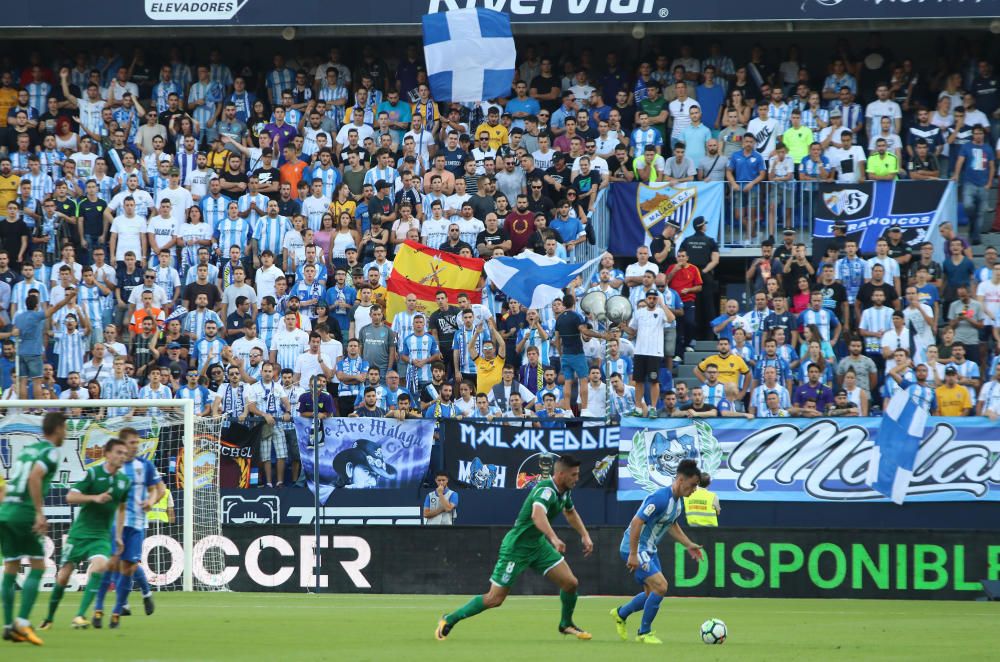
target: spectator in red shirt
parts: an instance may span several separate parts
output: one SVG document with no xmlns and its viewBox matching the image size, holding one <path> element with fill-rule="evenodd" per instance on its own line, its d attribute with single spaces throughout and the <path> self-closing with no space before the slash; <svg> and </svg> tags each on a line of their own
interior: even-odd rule
<svg viewBox="0 0 1000 662">
<path fill-rule="evenodd" d="M 667 285 L 678 293 L 684 306 L 684 314 L 680 324 L 681 337 L 677 347 L 677 355 L 676 360 L 683 360 L 683 354 L 686 347 L 689 351 L 693 351 L 693 343 L 695 339 L 695 302 L 698 294 L 701 290 L 703 281 L 700 270 L 695 266 L 689 263 L 687 251 L 681 248 L 676 255 L 677 262 L 669 268 L 666 274 Z"/>
</svg>

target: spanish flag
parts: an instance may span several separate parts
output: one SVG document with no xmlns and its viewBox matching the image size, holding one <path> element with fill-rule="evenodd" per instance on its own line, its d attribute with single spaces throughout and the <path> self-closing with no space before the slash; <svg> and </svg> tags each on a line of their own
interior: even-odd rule
<svg viewBox="0 0 1000 662">
<path fill-rule="evenodd" d="M 410 293 L 417 297 L 417 309 L 429 315 L 437 308 L 436 297 L 437 291 L 445 291 L 451 304 L 457 304 L 458 294 L 466 293 L 472 303 L 481 303 L 480 281 L 483 273 L 484 260 L 477 258 L 466 258 L 438 250 L 407 239 L 398 249 L 393 262 L 393 269 L 387 281 L 387 319 L 390 323 L 397 312 L 405 310 L 405 299 Z"/>
</svg>

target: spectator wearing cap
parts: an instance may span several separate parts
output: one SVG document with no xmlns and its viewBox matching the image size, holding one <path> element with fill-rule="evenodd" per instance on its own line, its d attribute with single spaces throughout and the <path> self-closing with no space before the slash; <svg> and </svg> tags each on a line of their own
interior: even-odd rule
<svg viewBox="0 0 1000 662">
<path fill-rule="evenodd" d="M 834 392 L 834 397 L 833 402 L 827 410 L 826 415 L 832 417 L 855 417 L 860 415 L 858 405 L 849 401 L 846 389 L 840 388 Z"/>
<path fill-rule="evenodd" d="M 958 384 L 959 372 L 954 366 L 949 365 L 945 370 L 945 383 L 937 387 L 934 392 L 937 403 L 935 414 L 939 416 L 956 417 L 969 416 L 972 412 L 972 402 L 967 388 Z"/>
</svg>

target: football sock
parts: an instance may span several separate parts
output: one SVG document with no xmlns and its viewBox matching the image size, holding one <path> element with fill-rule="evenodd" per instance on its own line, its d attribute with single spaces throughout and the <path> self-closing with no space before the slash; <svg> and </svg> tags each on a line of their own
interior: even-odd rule
<svg viewBox="0 0 1000 662">
<path fill-rule="evenodd" d="M 19 617 L 23 619 L 28 620 L 35 601 L 38 594 L 41 578 L 44 573 L 44 569 L 31 569 L 22 587 L 23 592 Z"/>
<path fill-rule="evenodd" d="M 643 611 L 642 621 L 638 633 L 641 634 L 648 634 L 651 630 L 652 623 L 658 612 L 663 596 L 651 592 L 646 601 Z"/>
<path fill-rule="evenodd" d="M 84 617 L 91 603 L 94 599 L 102 584 L 103 578 L 106 573 L 91 573 L 86 586 L 77 615 L 80 617 Z"/>
<path fill-rule="evenodd" d="M 4 625 L 11 625 L 13 621 L 16 584 L 16 575 L 4 573 L 0 585 L 0 597 L 2 597 L 3 615 L 3 621 Z"/>
<path fill-rule="evenodd" d="M 127 603 L 129 594 L 132 590 L 133 580 L 132 576 L 121 574 L 118 582 L 116 585 L 116 601 L 113 610 L 113 614 L 120 614 L 125 604 Z"/>
<path fill-rule="evenodd" d="M 463 606 L 445 617 L 446 621 L 449 625 L 453 625 L 459 621 L 477 615 L 486 609 L 481 595 L 478 595 Z"/>
<path fill-rule="evenodd" d="M 53 621 L 60 602 L 66 589 L 67 588 L 57 583 L 56 583 L 51 592 L 46 620 Z"/>
<path fill-rule="evenodd" d="M 151 589 L 145 573 L 143 567 L 138 565 L 133 576 L 134 586 L 140 590 L 143 597 L 148 597 L 151 593 Z"/>
<path fill-rule="evenodd" d="M 627 603 L 618 608 L 618 616 L 623 620 L 628 618 L 628 616 L 643 609 L 647 599 L 647 594 L 644 592 L 640 592 Z"/>
<path fill-rule="evenodd" d="M 578 596 L 577 591 L 569 592 L 560 590 L 561 614 L 560 627 L 566 627 L 573 624 L 573 615 Z"/>
<path fill-rule="evenodd" d="M 119 573 L 115 571 L 110 571 L 103 573 L 103 578 L 96 596 L 95 606 L 95 610 L 102 611 L 104 610 L 104 605 L 105 597 L 113 581 L 117 584 L 117 580 L 119 577 Z"/>
</svg>

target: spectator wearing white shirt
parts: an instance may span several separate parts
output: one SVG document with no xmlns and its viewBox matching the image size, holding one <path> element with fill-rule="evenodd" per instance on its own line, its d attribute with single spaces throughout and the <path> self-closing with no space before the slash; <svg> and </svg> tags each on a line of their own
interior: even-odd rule
<svg viewBox="0 0 1000 662">
<path fill-rule="evenodd" d="M 831 167 L 836 171 L 836 183 L 858 183 L 865 180 L 865 171 L 866 157 L 862 148 L 853 144 L 853 133 L 847 129 L 842 129 L 841 134 L 842 147 L 836 147 L 832 145 L 827 149 L 825 155 L 830 162 Z"/>
<path fill-rule="evenodd" d="M 887 254 L 889 248 L 888 241 L 884 238 L 879 238 L 876 243 L 875 255 L 866 261 L 864 275 L 866 282 L 871 280 L 872 276 L 872 270 L 875 265 L 881 265 L 884 270 L 884 281 L 888 284 L 896 289 L 897 295 L 902 294 L 900 282 L 900 270 L 899 263 Z"/>
<path fill-rule="evenodd" d="M 669 113 L 672 120 L 671 142 L 675 143 L 680 140 L 682 133 L 691 125 L 691 121 L 690 113 L 691 109 L 696 107 L 700 109 L 700 105 L 695 99 L 688 97 L 688 86 L 686 82 L 682 81 L 677 81 L 674 87 L 676 94 L 676 98 L 669 103 Z"/>
<path fill-rule="evenodd" d="M 757 106 L 758 116 L 748 122 L 746 133 L 752 135 L 755 141 L 755 150 L 762 155 L 766 161 L 774 150 L 781 132 L 777 121 L 769 117 L 769 105 L 762 103 Z"/>
<path fill-rule="evenodd" d="M 865 116 L 869 132 L 873 137 L 882 130 L 881 118 L 888 118 L 891 123 L 892 133 L 899 134 L 902 126 L 902 112 L 898 103 L 891 99 L 888 85 L 884 83 L 879 83 L 876 89 L 876 99 L 867 105 L 865 111 Z"/>
</svg>

